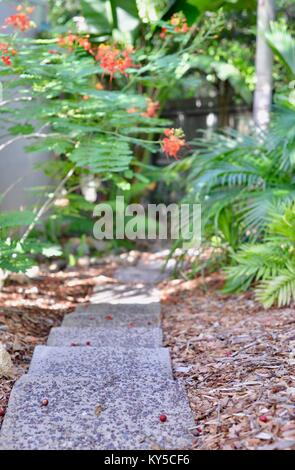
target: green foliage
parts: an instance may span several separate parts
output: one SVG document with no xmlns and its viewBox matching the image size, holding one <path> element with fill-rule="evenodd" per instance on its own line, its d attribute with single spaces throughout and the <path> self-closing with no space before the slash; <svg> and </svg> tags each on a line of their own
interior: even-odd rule
<svg viewBox="0 0 295 470">
<path fill-rule="evenodd" d="M 196 149 L 184 166 L 182 162 L 174 164 L 173 171 L 188 171 L 186 186 L 187 196 L 192 202 L 197 198 L 201 199 L 203 216 L 203 227 L 207 242 L 211 241 L 211 251 L 214 247 L 212 240 L 220 239 L 220 253 L 228 253 L 221 262 L 229 267 L 225 269 L 227 280 L 224 292 L 229 293 L 249 289 L 254 283 L 258 300 L 267 308 L 273 305 L 283 306 L 290 305 L 295 299 L 295 114 L 294 89 L 292 83 L 274 98 L 276 103 L 269 129 L 263 133 L 254 131 L 244 135 L 236 131 L 230 130 L 210 134 L 192 142 Z M 294 79 L 294 40 L 289 32 L 280 24 L 273 24 L 267 38 L 278 58 L 289 74 L 289 78 Z M 211 258 L 206 262 L 206 267 L 213 263 Z M 200 259 L 195 265 L 203 265 Z"/>
<path fill-rule="evenodd" d="M 0 216 L 0 230 L 6 229 L 8 228 L 25 226 L 31 224 L 34 219 L 35 215 L 31 212 L 26 210 L 27 211 L 9 212 L 1 213 Z"/>
<path fill-rule="evenodd" d="M 285 24 L 274 23 L 269 31 L 265 33 L 268 43 L 284 65 L 285 65 L 291 76 L 295 76 L 295 40 L 287 29 Z"/>
<path fill-rule="evenodd" d="M 47 258 L 55 256 L 60 256 L 62 252 L 59 246 L 37 240 L 31 239 L 23 241 L 9 237 L 0 239 L 0 268 L 12 272 L 23 272 L 36 265 L 36 255 L 42 256 Z"/>
<path fill-rule="evenodd" d="M 270 131 L 263 139 L 255 134 L 244 136 L 233 130 L 223 133 L 212 134 L 209 140 L 196 140 L 195 145 L 200 148 L 190 158 L 190 171 L 188 176 L 187 189 L 189 194 L 199 194 L 205 216 L 205 223 L 213 222 L 216 232 L 221 232 L 232 247 L 236 247 L 236 234 L 231 241 L 227 235 L 232 229 L 232 223 L 227 224 L 231 227 L 227 229 L 224 223 L 224 211 L 234 210 L 234 218 L 239 226 L 239 240 L 245 240 L 246 237 L 254 239 L 259 237 L 268 221 L 272 205 L 292 199 L 295 195 L 294 180 L 295 173 L 293 163 L 286 164 L 286 156 L 285 149 L 287 145 L 286 140 L 282 141 Z"/>
<path fill-rule="evenodd" d="M 36 265 L 35 256 L 40 255 L 44 257 L 60 256 L 61 252 L 60 247 L 37 239 L 24 239 L 18 233 L 21 228 L 28 226 L 34 221 L 36 215 L 32 212 L 27 210 L 26 211 L 12 212 L 5 212 L 0 214 L 0 267 L 1 269 L 13 272 L 23 272 L 35 265 Z"/>
<path fill-rule="evenodd" d="M 213 33 L 216 23 L 212 20 L 210 29 L 205 23 L 199 30 L 178 35 L 174 34 L 164 45 L 159 36 L 161 23 L 147 29 L 143 34 L 144 45 L 132 53 L 132 66 L 123 73 L 117 73 L 111 78 L 95 59 L 95 53 L 91 54 L 80 45 L 78 40 L 70 47 L 59 42 L 55 32 L 50 37 L 26 38 L 18 34 L 13 35 L 1 34 L 0 40 L 16 51 L 10 67 L 0 61 L 0 78 L 5 76 L 3 93 L 5 98 L 0 107 L 1 118 L 9 122 L 8 130 L 12 137 L 1 149 L 23 136 L 26 138 L 25 152 L 51 152 L 52 159 L 38 166 L 51 178 L 51 187 L 39 189 L 45 202 L 34 208 L 33 215 L 22 213 L 19 218 L 9 214 L 3 214 L 3 223 L 12 228 L 12 234 L 3 233 L 1 239 L 7 255 L 3 252 L 1 264 L 7 269 L 14 258 L 21 261 L 16 263 L 18 270 L 30 265 L 33 252 L 28 245 L 28 235 L 41 236 L 56 243 L 65 235 L 85 233 L 91 235 L 91 214 L 94 206 L 87 203 L 81 194 L 82 188 L 81 181 L 84 176 L 99 180 L 97 189 L 106 198 L 112 200 L 116 192 L 124 192 L 128 200 L 133 201 L 146 192 L 154 178 L 154 172 L 148 173 L 144 167 L 133 169 L 141 161 L 148 162 L 149 155 L 159 149 L 158 134 L 163 134 L 163 127 L 169 125 L 168 121 L 146 115 L 148 98 L 159 101 L 162 107 L 169 92 L 194 66 L 189 59 L 191 53 L 206 43 Z M 82 2 L 67 2 L 68 12 L 63 1 L 56 1 L 51 11 L 61 33 L 71 27 L 76 32 L 73 17 L 81 13 L 86 23 L 79 30 L 90 34 L 89 39 L 94 50 L 102 43 L 108 42 L 123 50 L 126 46 L 125 37 L 116 35 L 121 26 L 120 11 L 139 20 L 136 2 L 82 0 Z M 24 238 L 17 233 L 15 226 L 29 227 Z M 12 251 L 16 253 L 16 257 L 11 256 Z"/>
<path fill-rule="evenodd" d="M 295 202 L 284 206 L 280 206 L 272 209 L 272 222 L 268 225 L 263 244 L 245 244 L 233 257 L 234 265 L 226 269 L 227 277 L 227 281 L 225 289 L 227 293 L 239 290 L 246 290 L 253 282 L 258 285 L 256 288 L 257 298 L 267 309 L 276 303 L 279 307 L 288 305 L 295 300 Z"/>
</svg>

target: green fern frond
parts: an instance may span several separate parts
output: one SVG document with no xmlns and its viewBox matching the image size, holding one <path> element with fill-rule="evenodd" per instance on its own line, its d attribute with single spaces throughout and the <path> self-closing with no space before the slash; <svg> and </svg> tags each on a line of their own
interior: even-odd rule
<svg viewBox="0 0 295 470">
<path fill-rule="evenodd" d="M 258 300 L 262 303 L 265 308 L 269 308 L 275 304 L 276 304 L 280 307 L 289 305 L 295 301 L 295 265 L 288 264 L 287 268 L 279 273 L 281 274 L 269 280 L 262 281 L 259 286 L 256 290 L 256 295 Z"/>
<path fill-rule="evenodd" d="M 233 255 L 233 261 L 235 264 L 225 269 L 227 280 L 224 290 L 227 293 L 234 292 L 238 290 L 245 290 L 254 282 L 264 279 L 269 279 L 279 274 L 282 269 L 284 269 L 289 258 L 289 253 L 276 244 L 266 243 L 265 245 L 261 244 L 243 245 L 237 254 Z"/>
</svg>

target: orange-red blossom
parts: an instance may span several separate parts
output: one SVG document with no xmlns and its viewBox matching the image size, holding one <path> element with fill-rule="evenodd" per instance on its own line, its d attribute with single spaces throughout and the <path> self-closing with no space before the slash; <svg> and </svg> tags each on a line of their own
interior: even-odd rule
<svg viewBox="0 0 295 470">
<path fill-rule="evenodd" d="M 11 15 L 6 18 L 5 23 L 7 26 L 11 26 L 21 31 L 22 32 L 24 32 L 31 28 L 32 24 L 31 20 L 29 16 L 29 15 L 33 13 L 34 9 L 34 7 L 27 7 L 20 5 L 19 5 L 15 8 L 18 13 Z"/>
<path fill-rule="evenodd" d="M 156 117 L 160 107 L 160 103 L 158 101 L 154 101 L 149 98 L 147 98 L 147 104 L 146 111 L 142 112 L 141 115 L 143 117 L 147 117 L 151 118 Z M 132 107 L 126 110 L 130 114 L 136 113 L 140 111 L 139 110 L 137 107 Z"/>
<path fill-rule="evenodd" d="M 190 28 L 187 23 L 186 19 L 183 14 L 179 13 L 175 13 L 171 18 L 169 23 L 173 28 L 175 33 L 181 33 L 185 34 L 185 33 L 189 32 Z M 166 27 L 162 27 L 162 28 L 160 35 L 161 39 L 165 39 L 166 35 L 167 35 L 168 31 Z"/>
<path fill-rule="evenodd" d="M 142 113 L 142 116 L 145 117 L 151 117 L 149 118 L 156 117 L 160 107 L 160 103 L 158 101 L 154 101 L 149 98 L 147 100 L 147 107 L 146 111 Z"/>
<path fill-rule="evenodd" d="M 6 43 L 0 43 L 0 47 L 1 59 L 4 64 L 8 66 L 9 66 L 12 64 L 11 59 L 11 55 L 15 55 L 16 53 L 17 52 Z"/>
<path fill-rule="evenodd" d="M 88 52 L 93 55 L 94 55 L 94 51 L 93 51 L 91 43 L 89 39 L 89 35 L 88 35 L 84 37 L 79 37 L 78 35 L 74 34 L 71 32 L 66 36 L 60 36 L 58 39 L 58 44 L 63 47 L 68 47 L 70 51 L 72 49 L 74 45 L 78 45 L 85 49 Z"/>
<path fill-rule="evenodd" d="M 184 134 L 182 130 L 183 129 L 176 129 L 172 128 L 170 129 L 166 129 L 164 132 L 165 137 L 162 141 L 162 149 L 165 154 L 169 157 L 178 158 L 178 154 L 181 149 L 185 146 L 186 146 L 186 142 L 184 138 Z"/>
<path fill-rule="evenodd" d="M 100 64 L 105 73 L 109 74 L 111 80 L 116 72 L 118 72 L 126 76 L 127 76 L 126 70 L 134 66 L 130 53 L 133 51 L 128 48 L 121 50 L 116 47 L 111 45 L 101 44 L 98 48 L 95 58 Z"/>
<path fill-rule="evenodd" d="M 99 62 L 104 72 L 110 75 L 110 81 L 116 72 L 120 73 L 127 76 L 127 69 L 135 66 L 133 63 L 131 56 L 132 50 L 131 48 L 119 49 L 113 45 L 101 44 L 96 48 L 90 43 L 89 36 L 81 37 L 71 32 L 66 36 L 62 36 L 58 38 L 58 44 L 61 46 L 68 47 L 70 51 L 75 45 L 79 45 L 92 55 L 94 56 L 95 60 Z"/>
</svg>

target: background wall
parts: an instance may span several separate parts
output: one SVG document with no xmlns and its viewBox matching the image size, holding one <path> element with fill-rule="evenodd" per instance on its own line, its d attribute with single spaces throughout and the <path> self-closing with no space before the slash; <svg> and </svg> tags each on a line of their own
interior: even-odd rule
<svg viewBox="0 0 295 470">
<path fill-rule="evenodd" d="M 43 161 L 49 158 L 49 154 L 32 154 L 26 153 L 23 149 L 27 143 L 25 139 L 21 139 L 0 151 L 0 195 L 4 193 L 12 184 L 16 183 L 0 203 L 0 210 L 14 209 L 15 210 L 30 205 L 36 200 L 36 196 L 29 188 L 48 184 L 48 180 L 41 172 L 37 172 L 34 167 L 37 162 Z M 0 24 L 2 25 L 6 17 L 14 13 L 16 4 L 7 1 L 0 4 Z M 6 140 L 2 137 L 7 133 L 7 125 L 0 120 L 0 145 Z M 2 96 L 5 101 L 5 89 Z M 36 13 L 40 16 L 40 10 Z"/>
</svg>

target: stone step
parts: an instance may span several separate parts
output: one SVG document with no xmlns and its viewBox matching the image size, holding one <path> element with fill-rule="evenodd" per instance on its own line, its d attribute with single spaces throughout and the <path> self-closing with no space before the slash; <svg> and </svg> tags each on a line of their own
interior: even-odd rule
<svg viewBox="0 0 295 470">
<path fill-rule="evenodd" d="M 87 306 L 82 310 L 77 311 L 64 317 L 62 324 L 63 327 L 104 327 L 111 328 L 119 326 L 132 327 L 139 327 L 160 326 L 160 308 L 158 304 L 145 305 L 140 307 L 132 304 L 119 305 L 101 304 L 99 305 L 91 305 Z"/>
<path fill-rule="evenodd" d="M 161 307 L 160 302 L 156 301 L 145 304 L 137 304 L 130 300 L 130 302 L 126 302 L 122 304 L 105 302 L 106 303 L 99 303 L 81 304 L 76 308 L 75 312 L 80 313 L 91 313 L 112 314 L 116 314 L 120 312 L 129 313 L 135 313 L 147 315 L 160 315 Z"/>
<path fill-rule="evenodd" d="M 95 347 L 114 346 L 122 347 L 127 346 L 131 348 L 143 347 L 150 348 L 160 347 L 162 344 L 162 329 L 155 327 L 127 328 L 125 327 L 103 328 L 58 327 L 60 328 L 52 328 L 47 343 L 50 346 L 70 346 L 74 345 L 79 346 L 91 346 Z"/>
<path fill-rule="evenodd" d="M 93 294 L 90 299 L 90 303 L 102 303 L 121 304 L 130 303 L 144 305 L 156 302 L 160 302 L 160 292 L 156 289 L 149 288 L 141 284 L 130 285 L 114 284 L 108 284 L 106 285 L 100 285 L 94 287 Z"/>
<path fill-rule="evenodd" d="M 115 279 L 116 279 L 120 282 L 128 284 L 141 282 L 142 283 L 150 285 L 155 284 L 165 279 L 170 275 L 156 268 L 145 267 L 127 266 L 118 268 L 114 274 Z"/>
<path fill-rule="evenodd" d="M 0 436 L 0 450 L 21 450 L 130 450 L 185 449 L 191 447 L 192 437 L 190 430 L 194 425 L 191 412 L 182 387 L 172 380 L 160 379 L 146 380 L 142 378 L 111 383 L 89 379 L 48 376 L 23 376 L 14 386 Z M 161 422 L 159 417 L 162 413 L 167 416 L 167 422 Z M 48 400 L 48 406 L 41 406 L 43 399 Z"/>
<path fill-rule="evenodd" d="M 169 350 L 165 348 L 126 348 L 114 346 L 112 347 L 102 347 L 98 348 L 92 347 L 87 348 L 82 346 L 70 347 L 36 346 L 29 370 L 29 375 L 42 375 L 46 374 L 55 376 L 78 377 L 93 377 L 102 380 L 117 378 L 121 380 L 125 378 L 147 377 L 151 375 L 161 378 L 172 378 L 172 371 Z"/>
</svg>

